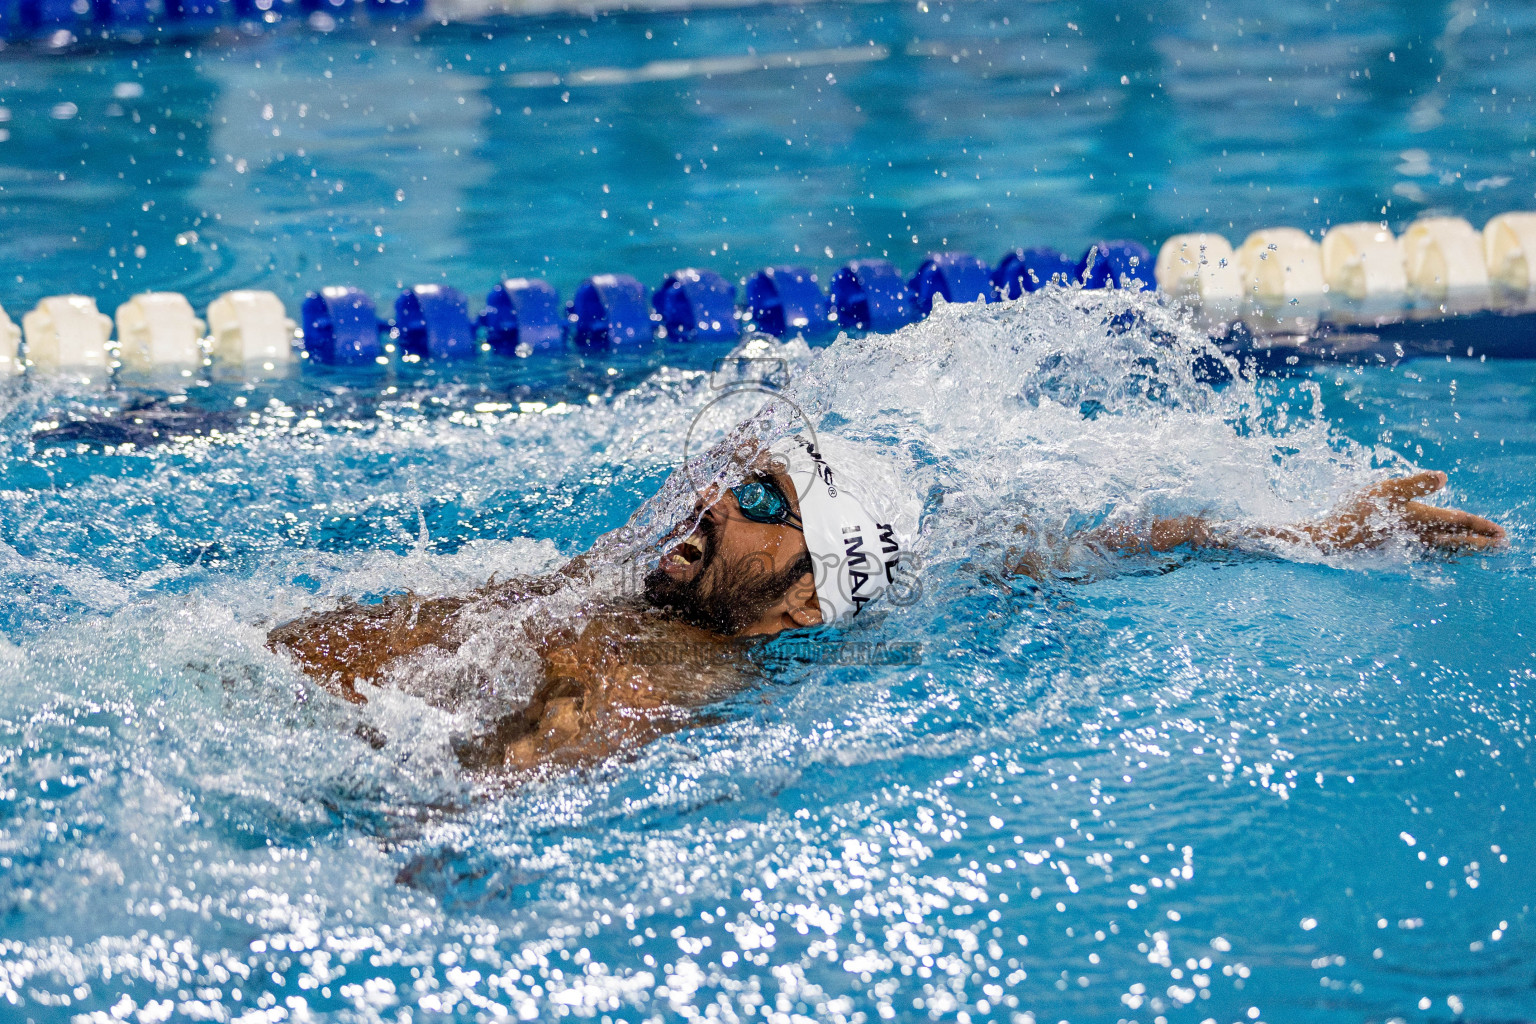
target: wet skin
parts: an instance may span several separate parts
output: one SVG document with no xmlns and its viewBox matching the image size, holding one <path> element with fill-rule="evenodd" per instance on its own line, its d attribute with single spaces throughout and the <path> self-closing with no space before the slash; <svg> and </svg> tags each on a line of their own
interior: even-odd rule
<svg viewBox="0 0 1536 1024">
<path fill-rule="evenodd" d="M 459 747 L 459 758 L 469 770 L 512 769 L 518 771 L 591 763 L 688 725 L 700 710 L 752 685 L 755 675 L 743 652 L 751 639 L 821 623 L 812 576 L 805 573 L 781 596 L 723 635 L 682 621 L 665 608 L 609 603 L 590 607 L 580 625 L 523 619 L 521 640 L 539 656 L 543 679 L 524 708 L 512 709 L 480 737 Z M 350 604 L 288 623 L 270 632 L 268 646 L 291 655 L 306 673 L 346 700 L 362 703 L 389 665 L 427 648 L 453 652 L 468 637 L 464 621 L 486 611 L 539 598 L 590 578 L 584 555 L 550 576 L 490 585 L 467 596 L 430 599 L 402 596 L 369 606 Z M 1375 548 L 1399 537 L 1447 554 L 1488 550 L 1505 543 L 1505 530 L 1483 517 L 1418 502 L 1445 485 L 1444 473 L 1427 472 L 1383 482 L 1357 493 L 1323 519 L 1282 527 L 1233 531 L 1193 515 L 1099 530 L 1078 538 L 1094 549 L 1114 553 L 1230 548 L 1248 539 L 1311 544 L 1325 552 Z M 697 584 L 705 594 L 735 572 L 786 572 L 806 553 L 803 535 L 790 525 L 755 523 L 743 517 L 730 493 L 709 492 L 698 503 L 699 526 L 683 535 L 687 523 L 663 543 L 659 570 L 675 581 Z M 1063 569 L 1038 551 L 1013 550 L 1004 559 L 1005 572 L 1039 578 Z M 774 477 L 799 512 L 788 479 Z"/>
<path fill-rule="evenodd" d="M 822 621 L 810 573 L 795 580 L 784 594 L 724 635 L 684 622 L 667 611 L 632 602 L 606 602 L 587 608 L 581 625 L 545 623 L 537 616 L 522 620 L 520 641 L 538 654 L 543 678 L 526 706 L 512 711 L 457 751 L 466 768 L 531 770 L 540 766 L 588 763 L 687 725 L 699 711 L 753 684 L 755 673 L 743 654 L 751 639 Z M 468 638 L 465 623 L 501 607 L 543 597 L 591 578 L 585 555 L 550 576 L 492 584 L 467 596 L 425 599 L 406 594 L 367 606 L 350 603 L 282 625 L 269 633 L 268 646 L 293 656 L 303 671 L 346 700 L 362 704 L 392 663 L 430 648 L 452 653 Z M 700 497 L 695 515 L 663 543 L 658 571 L 677 583 L 695 585 L 707 595 L 734 574 L 785 574 L 807 553 L 802 533 L 790 525 L 756 523 L 742 516 L 731 493 L 711 490 Z M 793 486 L 786 477 L 770 474 L 799 514 Z"/>
</svg>

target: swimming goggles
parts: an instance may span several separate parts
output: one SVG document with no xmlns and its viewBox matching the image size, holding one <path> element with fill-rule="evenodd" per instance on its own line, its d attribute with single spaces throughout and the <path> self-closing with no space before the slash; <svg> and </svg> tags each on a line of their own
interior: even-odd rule
<svg viewBox="0 0 1536 1024">
<path fill-rule="evenodd" d="M 803 532 L 803 525 L 800 517 L 792 511 L 789 501 L 778 485 L 771 480 L 755 480 L 730 489 L 743 517 L 750 521 L 763 524 L 787 525 Z"/>
</svg>

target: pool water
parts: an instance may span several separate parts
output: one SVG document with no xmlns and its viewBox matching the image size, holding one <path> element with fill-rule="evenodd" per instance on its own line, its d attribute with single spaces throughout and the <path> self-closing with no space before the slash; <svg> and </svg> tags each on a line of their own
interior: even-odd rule
<svg viewBox="0 0 1536 1024">
<path fill-rule="evenodd" d="M 916 534 L 920 595 L 846 631 L 768 645 L 759 682 L 691 728 L 601 765 L 508 787 L 460 771 L 451 743 L 527 690 L 512 634 L 495 626 L 431 672 L 464 697 L 456 714 L 389 690 L 361 708 L 334 699 L 263 645 L 266 628 L 345 597 L 448 593 L 554 566 L 642 508 L 640 540 L 679 511 L 648 499 L 678 462 L 679 436 L 720 393 L 714 373 L 664 368 L 610 396 L 560 403 L 493 403 L 462 382 L 357 382 L 347 390 L 287 382 L 250 396 L 244 421 L 166 444 L 46 439 L 36 428 L 114 401 L 60 385 L 12 386 L 6 397 L 3 569 L 8 594 L 0 690 L 1 989 L 15 1019 L 654 1020 L 1516 1020 L 1530 1014 L 1533 736 L 1530 721 L 1536 603 L 1529 483 L 1536 460 L 1536 384 L 1530 363 L 1465 361 L 1319 368 L 1290 379 L 1204 384 L 1188 369 L 1200 335 L 1148 297 L 1052 290 L 1011 305 L 949 309 L 895 336 L 758 349 L 790 370 L 786 395 L 828 432 L 886 444 L 923 516 Z M 1446 468 L 1450 498 L 1508 526 L 1509 549 L 1451 561 L 1394 549 L 1346 559 L 1299 551 L 1113 561 L 1045 584 L 997 580 L 998 552 L 1023 522 L 1048 535 L 1123 516 L 1201 511 L 1221 520 L 1274 524 L 1314 515 L 1362 483 L 1418 465 Z"/>
<path fill-rule="evenodd" d="M 1186 317 L 1146 296 L 1049 290 L 1016 304 L 948 309 L 892 337 L 653 347 L 250 380 L 121 380 L 110 389 L 32 374 L 0 388 L 0 994 L 3 1020 L 584 1020 L 1317 1022 L 1531 1019 L 1536 953 L 1528 875 L 1536 850 L 1531 687 L 1536 680 L 1536 363 L 1464 359 L 1296 368 L 1291 378 L 1209 382 L 1209 345 Z M 184 290 L 198 307 L 229 287 L 273 288 L 291 307 L 317 284 L 356 283 L 383 299 L 398 285 L 445 279 L 474 294 L 505 272 L 546 274 L 566 293 L 589 272 L 629 271 L 650 284 L 682 264 L 738 274 L 796 259 L 826 273 L 851 256 L 882 252 L 909 270 L 929 248 L 1082 247 L 1096 237 L 1300 225 L 1450 212 L 1472 218 L 1532 206 L 1532 11 L 1520 4 L 942 4 L 830 4 L 433 26 L 415 35 L 348 29 L 54 55 L 0 52 L 1 301 L 13 316 L 61 290 L 96 295 L 104 311 L 146 287 Z M 264 645 L 270 627 L 347 599 L 446 594 L 552 568 L 602 539 L 613 558 L 641 551 L 680 514 L 677 466 L 762 396 L 726 387 L 740 367 L 772 367 L 774 386 L 823 431 L 883 446 L 899 469 L 915 544 L 913 599 L 844 631 L 778 640 L 754 651 L 753 685 L 666 738 L 593 767 L 511 784 L 462 771 L 453 745 L 530 692 L 529 657 L 505 619 L 361 708 L 341 703 Z M 1192 513 L 1254 526 L 1314 517 L 1361 485 L 1417 467 L 1448 471 L 1447 499 L 1506 525 L 1508 549 L 1459 559 L 1268 550 L 1090 563 L 1043 583 L 998 578 L 1003 549 L 1130 517 Z M 741 71 L 748 47 L 801 65 Z M 540 614 L 586 614 L 565 592 L 536 604 Z"/>
<path fill-rule="evenodd" d="M 420 32 L 344 28 L 328 36 L 295 25 L 257 37 L 49 56 L 10 49 L 0 56 L 0 204 L 8 227 L 0 241 L 0 302 L 16 319 L 41 296 L 69 290 L 95 295 L 104 311 L 145 288 L 185 291 L 198 309 L 230 287 L 272 288 L 295 312 L 305 291 L 327 284 L 357 284 L 382 302 L 402 286 L 445 279 L 476 297 L 502 274 L 547 275 L 566 297 L 589 274 L 628 271 L 652 288 L 679 266 L 709 266 L 734 279 L 773 263 L 804 262 L 822 275 L 854 257 L 886 254 L 909 274 L 928 250 L 968 249 L 991 262 L 1013 246 L 1052 245 L 1076 254 L 1100 237 L 1134 237 L 1154 248 L 1175 231 L 1222 230 L 1236 245 L 1252 229 L 1291 224 L 1319 235 L 1328 224 L 1385 218 L 1397 229 L 1423 213 L 1453 213 L 1473 220 L 1536 203 L 1531 105 L 1536 95 L 1536 12 L 1520 1 L 1161 4 L 929 2 L 918 4 L 822 4 L 430 26 Z M 775 67 L 751 71 L 740 61 L 756 53 Z"/>
</svg>

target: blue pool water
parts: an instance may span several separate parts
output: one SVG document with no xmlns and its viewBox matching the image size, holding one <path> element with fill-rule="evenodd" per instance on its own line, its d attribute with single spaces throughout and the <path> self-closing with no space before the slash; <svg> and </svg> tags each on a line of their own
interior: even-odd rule
<svg viewBox="0 0 1536 1024">
<path fill-rule="evenodd" d="M 1536 203 L 1531 104 L 1536 97 L 1535 12 L 1524 2 L 1168 3 L 825 4 L 430 27 L 421 34 L 343 29 L 328 37 L 297 26 L 255 38 L 99 51 L 60 59 L 11 49 L 0 55 L 0 206 L 7 228 L 0 240 L 0 303 L 16 317 L 39 297 L 66 289 L 96 295 L 105 310 L 146 287 L 186 291 L 198 308 L 229 287 L 274 288 L 295 309 L 305 290 L 327 283 L 354 283 L 382 297 L 401 284 L 447 279 L 474 295 L 505 273 L 547 274 L 564 295 L 591 273 L 628 271 L 652 287 L 678 266 L 708 265 L 733 278 L 773 263 L 805 262 L 823 275 L 853 256 L 885 253 L 908 273 L 933 248 L 968 248 L 990 261 L 1012 246 L 1050 244 L 1075 254 L 1099 237 L 1134 237 L 1153 247 L 1175 231 L 1220 229 L 1237 245 L 1250 230 L 1287 223 L 1318 233 L 1330 223 L 1385 218 L 1397 228 L 1426 211 L 1484 219 Z M 806 66 L 751 72 L 729 64 L 752 54 L 806 60 Z"/>
<path fill-rule="evenodd" d="M 550 566 L 623 522 L 674 466 L 688 421 L 718 395 L 712 374 L 667 370 L 608 399 L 509 408 L 459 384 L 383 385 L 351 405 L 320 385 L 267 396 L 216 437 L 126 448 L 32 438 L 44 410 L 79 410 L 103 399 L 39 387 L 9 392 L 3 501 L 6 647 L 0 651 L 4 995 L 16 1019 L 337 1019 L 481 1019 L 1062 1020 L 1520 1020 L 1531 1012 L 1532 627 L 1536 625 L 1529 483 L 1536 460 L 1536 392 L 1530 363 L 1420 362 L 1366 369 L 1327 367 L 1284 381 L 1202 385 L 1143 330 L 1103 326 L 1129 304 L 1169 331 L 1168 315 L 1141 296 L 1048 292 L 1020 304 L 946 312 L 893 337 L 767 352 L 790 367 L 792 399 L 841 435 L 899 440 L 912 491 L 929 496 L 920 542 L 922 597 L 821 645 L 769 647 L 760 682 L 705 723 L 598 767 L 504 790 L 460 773 L 449 743 L 529 691 L 514 636 L 493 623 L 469 652 L 425 666 L 418 689 L 344 706 L 263 647 L 267 627 L 348 596 L 449 593 Z M 1138 510 L 1276 523 L 1315 514 L 1361 483 L 1414 464 L 1447 468 L 1452 498 L 1509 526 L 1508 550 L 1448 562 L 1397 551 L 1325 560 L 1304 552 L 1117 562 L 1072 582 L 1002 587 L 983 575 L 1022 520 L 1047 533 Z M 896 642 L 895 665 L 846 656 Z M 432 692 L 457 700 L 455 715 L 422 702 Z"/>
<path fill-rule="evenodd" d="M 672 519 L 662 488 L 701 409 L 721 423 L 721 344 L 359 373 L 102 389 L 36 376 L 0 384 L 0 999 L 0 1020 L 316 1020 L 1221 1021 L 1514 1021 L 1534 1018 L 1532 683 L 1536 683 L 1536 363 L 1464 360 L 1299 368 L 1293 378 L 1209 385 L 1186 370 L 1202 336 L 1147 296 L 1050 292 L 1017 304 L 944 312 L 895 336 L 759 349 L 823 429 L 892 446 L 921 512 L 917 599 L 818 642 L 770 644 L 751 687 L 690 728 L 597 767 L 506 788 L 459 770 L 453 740 L 526 697 L 532 679 L 507 621 L 361 708 L 337 701 L 264 646 L 268 628 L 346 598 L 449 593 L 556 566 L 642 511 L 640 541 Z M 505 271 L 546 272 L 565 290 L 590 271 L 626 269 L 651 282 L 681 263 L 739 273 L 798 256 L 819 268 L 877 249 L 909 268 L 931 244 L 1000 249 L 1224 225 L 1234 240 L 1253 227 L 1448 211 L 1471 217 L 1531 205 L 1531 13 L 1519 4 L 1119 6 L 833 5 L 436 27 L 416 41 L 342 31 L 67 55 L 0 54 L 6 309 L 70 289 L 113 303 L 145 287 L 179 288 L 201 304 L 231 286 L 271 287 L 291 303 L 313 284 L 349 281 L 376 291 L 442 275 L 469 290 Z M 1347 559 L 1294 550 L 1114 562 L 1046 585 L 998 584 L 990 571 L 1022 521 L 1049 537 L 1114 517 L 1195 512 L 1256 525 L 1314 516 L 1359 485 L 1418 466 L 1449 472 L 1448 499 L 1508 527 L 1508 549 L 1449 561 L 1395 549 Z M 565 87 L 572 71 L 741 55 L 745 48 L 842 53 L 812 68 Z M 579 615 L 560 594 L 539 609 Z"/>
</svg>

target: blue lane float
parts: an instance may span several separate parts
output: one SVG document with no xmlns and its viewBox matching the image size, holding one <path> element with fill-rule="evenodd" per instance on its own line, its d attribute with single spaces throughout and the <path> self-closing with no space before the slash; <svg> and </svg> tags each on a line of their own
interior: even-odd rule
<svg viewBox="0 0 1536 1024">
<path fill-rule="evenodd" d="M 563 346 L 565 325 L 557 291 L 546 280 L 535 278 L 513 278 L 500 281 L 487 295 L 485 308 L 479 316 L 479 322 L 492 349 L 504 355 L 520 355 L 555 351 Z"/>
<path fill-rule="evenodd" d="M 686 268 L 668 275 L 652 299 L 653 307 L 660 316 L 666 336 L 689 341 L 706 340 L 730 340 L 740 336 L 735 303 L 735 287 L 714 271 Z"/>
<path fill-rule="evenodd" d="M 46 35 L 59 29 L 70 30 L 76 29 L 87 23 L 84 16 L 76 10 L 71 0 L 0 0 L 0 34 L 9 39 Z M 87 14 L 93 9 L 88 6 Z"/>
<path fill-rule="evenodd" d="M 0 37 L 11 40 L 50 39 L 55 32 L 64 31 L 76 36 L 115 36 L 140 37 L 163 26 L 210 27 L 225 20 L 232 6 L 228 0 L 123 0 L 0 0 Z"/>
<path fill-rule="evenodd" d="M 991 268 L 983 261 L 972 254 L 963 252 L 930 253 L 920 265 L 909 283 L 918 314 L 925 317 L 930 314 L 935 296 L 941 296 L 948 302 L 990 302 L 995 300 Z"/>
<path fill-rule="evenodd" d="M 309 357 L 316 362 L 328 365 L 352 366 L 376 362 L 383 354 L 379 333 L 380 326 L 372 299 L 359 289 L 341 286 L 328 286 L 306 296 L 301 309 L 301 318 L 304 348 Z"/>
<path fill-rule="evenodd" d="M 228 0 L 165 0 L 164 9 L 168 20 L 182 25 L 212 28 L 217 25 L 238 20 L 243 17 L 251 18 L 259 17 L 262 12 L 257 10 L 254 3 L 233 3 Z"/>
<path fill-rule="evenodd" d="M 461 360 L 473 358 L 477 348 L 475 327 L 470 318 L 468 298 L 461 292 L 449 286 L 436 284 L 421 284 L 401 292 L 394 304 L 394 326 L 402 354 L 433 360 Z"/>
<path fill-rule="evenodd" d="M 1094 289 L 1103 288 L 1130 287 L 1133 281 L 1139 281 L 1146 290 L 1153 290 L 1156 285 L 1153 260 L 1146 246 L 1131 240 L 1100 241 L 1089 247 L 1075 269 L 1075 279 L 1082 282 L 1083 287 Z"/>
<path fill-rule="evenodd" d="M 796 332 L 811 333 L 829 328 L 828 305 L 815 276 L 806 267 L 785 265 L 765 268 L 752 276 L 746 284 L 746 300 L 750 317 L 757 329 L 777 337 Z"/>
<path fill-rule="evenodd" d="M 588 278 L 579 286 L 567 308 L 567 318 L 571 325 L 574 340 L 581 345 L 628 345 L 650 340 L 654 326 L 647 305 L 647 290 L 634 277 L 624 274 L 606 274 Z"/>
<path fill-rule="evenodd" d="M 135 40 L 160 37 L 178 38 L 191 34 L 217 31 L 220 26 L 239 24 L 248 32 L 284 21 L 309 19 L 316 27 L 361 16 L 376 22 L 388 23 L 423 17 L 426 0 L 276 0 L 264 3 L 259 0 L 0 0 L 0 39 L 11 41 L 37 40 L 51 46 L 65 46 L 79 38 L 113 38 Z M 60 32 L 69 34 L 62 39 L 56 37 Z"/>
<path fill-rule="evenodd" d="M 993 276 L 994 288 L 999 299 L 1016 299 L 1025 294 L 1036 291 L 1051 283 L 1070 284 L 1075 278 L 1076 263 L 1058 250 L 1046 246 L 1011 250 L 1002 257 Z"/>
<path fill-rule="evenodd" d="M 154 21 L 157 13 L 154 6 L 146 0 L 111 0 L 110 3 L 98 3 L 94 5 L 97 23 L 105 29 L 124 29 L 141 28 Z M 176 0 L 167 0 L 166 7 L 168 15 L 171 4 Z"/>
<path fill-rule="evenodd" d="M 916 320 L 917 314 L 908 284 L 890 261 L 882 259 L 853 260 L 836 272 L 830 286 L 831 301 L 839 326 L 881 333 L 888 333 Z"/>
</svg>

